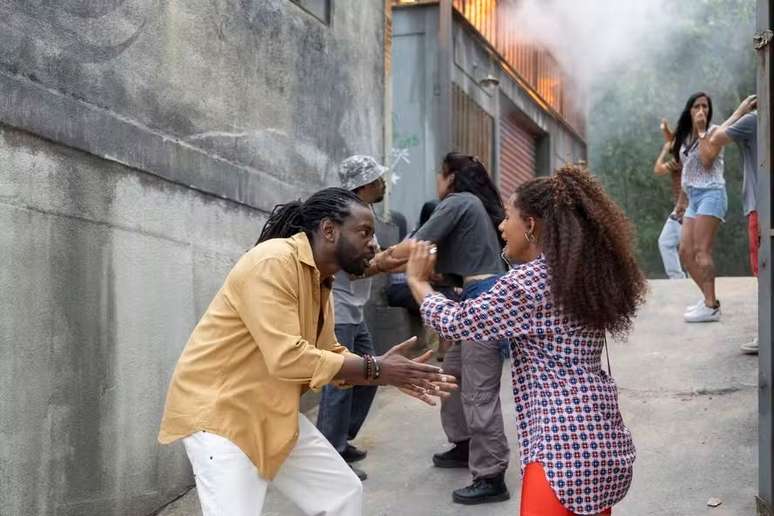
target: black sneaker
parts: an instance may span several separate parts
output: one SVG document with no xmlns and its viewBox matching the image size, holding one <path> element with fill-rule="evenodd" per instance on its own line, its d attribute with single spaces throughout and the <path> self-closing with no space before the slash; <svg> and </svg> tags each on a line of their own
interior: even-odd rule
<svg viewBox="0 0 774 516">
<path fill-rule="evenodd" d="M 345 449 L 341 454 L 342 458 L 348 463 L 352 463 L 360 461 L 367 457 L 367 453 L 365 450 L 361 450 L 351 444 L 347 444 Z"/>
<path fill-rule="evenodd" d="M 436 467 L 443 468 L 468 468 L 469 446 L 469 441 L 456 442 L 454 447 L 446 452 L 435 454 L 433 456 L 433 463 Z"/>
<path fill-rule="evenodd" d="M 471 505 L 506 501 L 511 497 L 504 481 L 504 472 L 492 477 L 475 479 L 473 483 L 469 486 L 453 491 L 453 501 L 458 504 Z"/>
<path fill-rule="evenodd" d="M 353 466 L 350 464 L 349 466 L 361 481 L 363 481 L 367 479 L 367 473 L 362 470 L 358 468 Z"/>
</svg>

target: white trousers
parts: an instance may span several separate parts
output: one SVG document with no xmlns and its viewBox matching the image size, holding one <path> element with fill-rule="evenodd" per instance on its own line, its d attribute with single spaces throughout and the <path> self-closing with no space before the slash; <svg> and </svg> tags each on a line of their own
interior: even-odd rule
<svg viewBox="0 0 774 516">
<path fill-rule="evenodd" d="M 663 227 L 658 240 L 659 249 L 667 277 L 671 279 L 685 279 L 686 275 L 682 268 L 679 256 L 679 246 L 681 235 L 682 225 L 677 221 L 668 216 Z"/>
<path fill-rule="evenodd" d="M 353 471 L 325 438 L 305 416 L 299 414 L 299 438 L 294 448 L 271 483 L 307 515 L 324 516 L 362 516 L 362 484 Z M 261 477 L 252 461 L 231 441 L 218 435 L 206 432 L 198 432 L 183 439 L 184 445 L 193 469 L 199 498 L 204 516 L 259 516 L 262 511 L 269 482 Z"/>
</svg>

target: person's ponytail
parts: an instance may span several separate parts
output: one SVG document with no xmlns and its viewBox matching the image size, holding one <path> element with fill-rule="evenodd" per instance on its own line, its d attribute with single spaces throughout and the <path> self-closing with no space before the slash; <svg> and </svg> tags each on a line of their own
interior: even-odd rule
<svg viewBox="0 0 774 516">
<path fill-rule="evenodd" d="M 553 301 L 563 312 L 590 329 L 609 332 L 617 337 L 629 331 L 638 306 L 643 302 L 647 285 L 634 253 L 634 229 L 621 208 L 605 191 L 600 182 L 583 167 L 578 165 L 564 165 L 552 176 L 531 179 L 517 188 L 514 204 L 523 220 L 532 217 L 542 220 L 540 239 L 542 253 L 551 275 L 551 290 Z"/>
</svg>

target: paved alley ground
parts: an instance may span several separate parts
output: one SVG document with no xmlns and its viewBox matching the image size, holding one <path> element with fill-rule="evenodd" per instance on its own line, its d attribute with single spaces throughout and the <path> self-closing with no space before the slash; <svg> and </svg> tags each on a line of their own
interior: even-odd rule
<svg viewBox="0 0 774 516">
<path fill-rule="evenodd" d="M 757 488 L 757 357 L 742 355 L 738 347 L 756 334 L 757 288 L 753 278 L 721 278 L 717 286 L 723 306 L 723 322 L 691 325 L 682 322 L 683 307 L 697 300 L 697 289 L 687 280 L 652 280 L 648 302 L 639 315 L 634 331 L 626 343 L 610 342 L 611 369 L 620 387 L 620 403 L 626 424 L 631 428 L 638 451 L 634 483 L 627 498 L 613 510 L 616 516 L 754 516 L 754 498 Z M 514 516 L 518 514 L 520 484 L 517 449 L 512 446 L 512 462 L 506 477 L 512 496 L 509 502 L 473 507 L 452 504 L 450 490 L 469 484 L 469 476 L 464 470 L 443 470 L 432 467 L 431 454 L 447 447 L 436 409 L 425 406 L 391 388 L 381 389 L 362 433 L 355 444 L 368 450 L 368 458 L 359 464 L 366 471 L 364 515 L 372 516 L 412 516 L 459 515 Z M 515 418 L 510 387 L 510 369 L 506 367 L 503 374 L 502 399 L 509 439 L 515 443 Z M 184 516 L 200 514 L 194 489 L 162 512 L 161 516 Z M 294 516 L 302 514 L 279 493 L 271 490 L 264 516 Z M 718 508 L 709 508 L 706 501 L 713 496 L 723 501 Z"/>
</svg>

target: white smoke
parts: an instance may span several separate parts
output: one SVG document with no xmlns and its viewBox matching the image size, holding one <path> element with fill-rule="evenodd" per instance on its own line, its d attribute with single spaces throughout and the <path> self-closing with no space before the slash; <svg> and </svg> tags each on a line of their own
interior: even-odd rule
<svg viewBox="0 0 774 516">
<path fill-rule="evenodd" d="M 632 80 L 645 80 L 650 87 L 665 90 L 660 94 L 661 104 L 651 107 L 653 117 L 674 117 L 690 94 L 701 90 L 717 96 L 718 119 L 730 113 L 739 101 L 751 93 L 749 85 L 739 90 L 739 77 L 749 77 L 754 67 L 753 43 L 755 0 L 514 0 L 504 12 L 510 29 L 517 31 L 521 39 L 549 49 L 566 73 L 567 99 L 583 111 L 594 110 L 598 102 L 611 92 L 621 93 Z M 673 62 L 680 62 L 684 68 L 665 74 L 664 70 Z M 701 59 L 684 58 L 698 51 L 704 52 Z M 712 54 L 713 60 L 706 59 L 706 53 Z M 640 105 L 640 115 L 647 115 Z"/>
<path fill-rule="evenodd" d="M 626 66 L 637 60 L 641 61 L 644 54 L 652 54 L 655 48 L 667 44 L 671 35 L 680 28 L 668 16 L 665 0 L 519 0 L 506 13 L 509 25 L 518 28 L 519 35 L 525 40 L 549 49 L 562 67 L 583 93 L 590 92 L 596 81 L 604 80 L 619 67 Z"/>
</svg>

